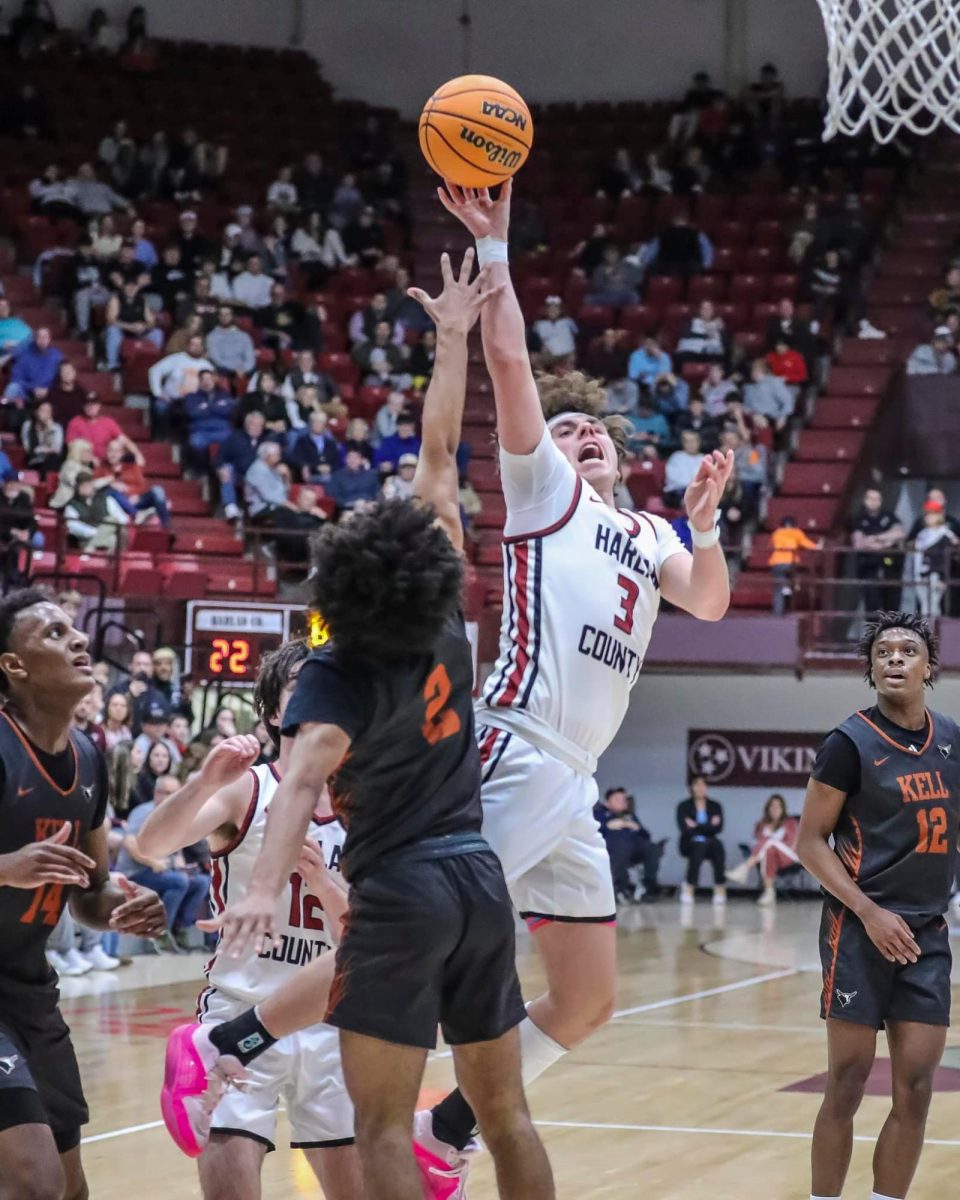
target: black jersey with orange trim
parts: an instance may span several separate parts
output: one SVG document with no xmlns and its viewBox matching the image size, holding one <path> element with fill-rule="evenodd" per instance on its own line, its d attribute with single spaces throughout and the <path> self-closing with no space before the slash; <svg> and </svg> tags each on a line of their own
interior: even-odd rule
<svg viewBox="0 0 960 1200">
<path fill-rule="evenodd" d="M 918 924 L 946 911 L 953 884 L 960 822 L 960 727 L 948 717 L 927 711 L 923 730 L 910 731 L 891 724 L 876 707 L 854 713 L 831 733 L 820 748 L 812 778 L 844 791 L 850 786 L 834 834 L 835 852 L 868 898 Z M 859 759 L 859 773 L 850 770 L 851 748 Z M 856 777 L 855 786 L 843 781 Z"/>
<path fill-rule="evenodd" d="M 447 621 L 431 655 L 381 663 L 354 659 L 330 644 L 314 652 L 303 665 L 285 715 L 282 734 L 292 737 L 303 723 L 335 724 L 351 738 L 350 751 L 329 783 L 334 810 L 347 830 L 342 863 L 344 877 L 353 883 L 381 858 L 425 840 L 480 832 L 480 757 L 474 734 L 472 653 L 461 614 Z"/>
<path fill-rule="evenodd" d="M 80 847 L 88 832 L 103 824 L 107 800 L 107 779 L 103 756 L 84 733 L 71 730 L 67 749 L 58 755 L 47 754 L 31 743 L 13 717 L 0 710 L 0 759 L 3 765 L 0 787 L 0 854 L 10 854 L 31 843 L 51 837 L 67 820 L 73 824 L 69 843 Z M 69 888 L 59 884 L 50 884 L 34 889 L 0 887 L 0 995 L 16 984 L 38 985 L 48 982 L 53 975 L 45 959 L 45 945 L 69 897 Z"/>
</svg>

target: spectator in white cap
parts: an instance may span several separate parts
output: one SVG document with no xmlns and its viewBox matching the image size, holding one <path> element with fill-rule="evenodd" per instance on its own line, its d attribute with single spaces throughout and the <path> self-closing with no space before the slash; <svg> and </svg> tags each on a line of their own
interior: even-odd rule
<svg viewBox="0 0 960 1200">
<path fill-rule="evenodd" d="M 546 367 L 573 366 L 576 354 L 576 336 L 579 329 L 573 319 L 563 314 L 562 300 L 557 294 L 546 297 L 545 306 L 545 316 L 533 323 L 533 332 L 539 342 L 540 363 Z"/>
<path fill-rule="evenodd" d="M 410 499 L 413 495 L 414 477 L 418 462 L 418 455 L 410 453 L 400 455 L 397 466 L 397 473 L 387 478 L 382 486 L 382 494 L 385 499 Z"/>
<path fill-rule="evenodd" d="M 916 375 L 953 374 L 957 369 L 956 343 L 951 329 L 946 325 L 938 325 L 934 330 L 931 343 L 919 344 L 911 354 L 906 367 L 907 374 Z"/>
</svg>

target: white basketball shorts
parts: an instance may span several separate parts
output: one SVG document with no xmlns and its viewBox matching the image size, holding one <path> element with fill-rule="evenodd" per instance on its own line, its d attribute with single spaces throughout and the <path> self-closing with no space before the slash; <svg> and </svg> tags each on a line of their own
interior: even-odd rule
<svg viewBox="0 0 960 1200">
<path fill-rule="evenodd" d="M 213 1113 L 211 1132 L 245 1135 L 266 1145 L 271 1152 L 275 1147 L 278 1106 L 283 1099 L 289 1122 L 292 1148 L 333 1148 L 354 1143 L 354 1111 L 343 1080 L 337 1029 L 324 1024 L 317 1024 L 280 1040 L 246 1067 L 248 1081 L 243 1090 L 229 1089 Z M 210 987 L 201 995 L 200 1022 L 218 1023 L 242 1014 L 251 1004 L 227 996 Z"/>
<path fill-rule="evenodd" d="M 596 781 L 514 734 L 481 724 L 477 731 L 482 762 L 483 835 L 500 859 L 514 906 L 532 928 L 545 921 L 596 923 L 613 923 L 617 915 L 608 853 L 593 812 L 598 796 Z"/>
</svg>

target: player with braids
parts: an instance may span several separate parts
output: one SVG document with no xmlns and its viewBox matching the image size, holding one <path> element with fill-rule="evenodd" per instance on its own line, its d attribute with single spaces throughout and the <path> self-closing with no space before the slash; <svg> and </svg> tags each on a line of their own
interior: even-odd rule
<svg viewBox="0 0 960 1200">
<path fill-rule="evenodd" d="M 878 1029 L 885 1028 L 892 1072 L 893 1105 L 875 1145 L 873 1200 L 906 1197 L 921 1152 L 934 1075 L 945 1046 L 951 999 L 951 950 L 945 917 L 955 873 L 960 805 L 960 727 L 950 718 L 925 708 L 925 689 L 932 687 L 938 659 L 936 639 L 925 619 L 906 612 L 881 612 L 867 625 L 860 645 L 867 683 L 877 692 L 875 705 L 854 713 L 830 733 L 820 747 L 806 793 L 797 849 L 804 866 L 820 881 L 825 895 L 820 935 L 823 982 L 820 1014 L 826 1021 L 828 1048 L 827 1084 L 812 1138 L 812 1200 L 839 1200 L 851 1159 L 854 1120 L 874 1061 Z"/>
<path fill-rule="evenodd" d="M 442 203 L 477 239 L 478 259 L 500 290 L 480 318 L 484 355 L 494 392 L 501 477 L 507 513 L 504 535 L 504 598 L 499 658 L 483 689 L 477 713 L 483 771 L 484 832 L 502 862 L 515 907 L 532 931 L 546 973 L 547 991 L 532 1001 L 521 1028 L 524 1080 L 530 1083 L 611 1016 L 616 978 L 615 905 L 609 860 L 593 811 L 597 798 L 596 761 L 618 733 L 641 668 L 662 597 L 703 620 L 720 620 L 729 605 L 729 578 L 718 532 L 718 505 L 733 468 L 732 453 L 706 455 L 683 500 L 692 530 L 693 554 L 686 550 L 670 525 L 658 516 L 617 510 L 614 497 L 623 451 L 623 424 L 601 415 L 606 401 L 602 386 L 580 373 L 535 377 L 527 354 L 525 325 L 507 264 L 512 181 L 505 182 L 496 200 L 485 191 L 465 191 L 449 183 L 438 192 Z M 458 1091 L 429 1113 L 418 1114 L 416 1138 L 426 1189 L 437 1200 L 461 1195 L 474 1146 L 474 1115 Z"/>
</svg>

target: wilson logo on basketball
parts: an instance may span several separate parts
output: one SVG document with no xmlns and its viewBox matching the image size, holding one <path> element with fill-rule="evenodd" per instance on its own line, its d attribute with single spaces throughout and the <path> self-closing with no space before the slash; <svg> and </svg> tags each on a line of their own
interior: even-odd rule
<svg viewBox="0 0 960 1200">
<path fill-rule="evenodd" d="M 509 170 L 514 168 L 521 162 L 521 151 L 513 150 L 480 134 L 466 125 L 461 125 L 460 139 L 466 141 L 475 147 L 485 152 L 488 160 L 492 164 L 502 165 Z"/>
<path fill-rule="evenodd" d="M 487 116 L 492 116 L 509 124 L 515 125 L 522 130 L 526 130 L 527 124 L 527 118 L 521 113 L 512 108 L 503 105 L 495 101 L 483 100 L 482 105 L 482 115 Z"/>
</svg>

